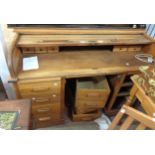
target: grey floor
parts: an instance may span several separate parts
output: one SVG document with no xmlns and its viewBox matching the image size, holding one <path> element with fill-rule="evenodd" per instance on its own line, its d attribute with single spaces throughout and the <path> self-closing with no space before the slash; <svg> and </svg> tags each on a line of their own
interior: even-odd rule
<svg viewBox="0 0 155 155">
<path fill-rule="evenodd" d="M 69 117 L 68 117 L 66 113 L 65 118 L 65 123 L 61 125 L 56 125 L 46 128 L 42 128 L 38 130 L 99 130 L 99 128 L 98 124 L 93 121 L 88 121 L 82 122 L 84 121 L 79 122 L 75 122 L 71 121 Z"/>
</svg>

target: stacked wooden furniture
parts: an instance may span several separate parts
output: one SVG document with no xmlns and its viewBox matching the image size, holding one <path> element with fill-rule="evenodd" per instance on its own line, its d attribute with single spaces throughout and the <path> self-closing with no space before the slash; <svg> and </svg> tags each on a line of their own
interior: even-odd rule
<svg viewBox="0 0 155 155">
<path fill-rule="evenodd" d="M 113 76 L 109 78 L 109 82 L 111 86 L 112 93 L 108 102 L 105 108 L 105 112 L 109 115 L 115 115 L 119 110 L 121 106 L 125 101 L 129 95 L 130 90 L 132 87 L 133 83 L 130 78 L 133 73 L 128 73 L 130 74 L 122 74 Z"/>
<path fill-rule="evenodd" d="M 86 29 L 78 28 L 15 28 L 14 30 L 18 35 L 13 44 L 13 49 L 8 58 L 8 65 L 12 76 L 8 82 L 13 82 L 17 93 L 17 98 L 28 98 L 32 99 L 32 109 L 33 121 L 36 127 L 50 126 L 51 125 L 63 122 L 64 92 L 65 80 L 72 78 L 89 77 L 108 75 L 124 74 L 138 71 L 140 65 L 148 65 L 135 59 L 135 53 L 142 52 L 146 52 L 154 54 L 153 52 L 154 46 L 151 39 L 145 34 L 144 29 L 113 29 L 91 28 Z M 38 56 L 39 68 L 36 70 L 24 71 L 22 67 L 22 58 L 29 56 Z"/>
<path fill-rule="evenodd" d="M 137 79 L 137 78 L 136 74 L 135 76 L 132 76 L 133 86 L 131 90 L 130 89 L 130 94 L 128 98 L 128 100 L 126 100 L 125 104 L 131 106 L 132 106 L 134 102 L 133 102 L 135 98 L 139 100 L 142 107 L 146 113 L 150 116 L 155 118 L 155 103 L 144 90 L 142 86 L 139 83 Z"/>
<path fill-rule="evenodd" d="M 154 131 L 155 127 L 155 118 L 154 118 L 143 113 L 126 105 L 124 105 L 113 120 L 112 124 L 110 125 L 109 130 L 119 129 L 121 130 L 125 130 L 129 129 L 133 130 L 136 129 L 136 130 L 153 129 Z M 124 122 L 121 124 L 119 123 Z"/>
<path fill-rule="evenodd" d="M 106 78 L 104 77 L 100 77 L 99 79 L 93 78 L 88 78 L 80 79 L 76 80 L 76 88 L 75 103 L 75 107 L 74 109 L 75 113 L 73 113 L 73 120 L 91 120 L 99 116 L 100 114 L 100 109 L 103 109 L 105 105 L 110 93 L 110 89 Z M 77 119 L 78 118 L 80 119 Z"/>
</svg>

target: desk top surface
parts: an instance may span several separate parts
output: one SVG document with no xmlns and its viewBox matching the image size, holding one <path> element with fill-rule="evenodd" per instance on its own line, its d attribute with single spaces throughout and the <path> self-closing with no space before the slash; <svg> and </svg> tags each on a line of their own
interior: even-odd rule
<svg viewBox="0 0 155 155">
<path fill-rule="evenodd" d="M 121 73 L 133 72 L 138 71 L 139 66 L 146 65 L 148 64 L 141 62 L 135 58 L 135 53 L 126 53 L 122 52 L 118 53 L 113 53 L 109 51 L 94 51 L 77 52 L 73 51 L 75 52 L 68 52 L 39 55 L 38 56 L 39 65 L 39 69 L 35 70 L 25 71 L 21 70 L 18 75 L 18 79 L 20 80 L 33 79 L 40 78 L 61 77 L 69 78 L 76 77 L 96 76 L 97 75 L 109 75 Z"/>
</svg>

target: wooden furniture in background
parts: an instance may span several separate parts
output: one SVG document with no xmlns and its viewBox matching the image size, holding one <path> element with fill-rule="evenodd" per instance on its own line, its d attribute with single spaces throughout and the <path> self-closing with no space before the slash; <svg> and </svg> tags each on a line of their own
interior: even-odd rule
<svg viewBox="0 0 155 155">
<path fill-rule="evenodd" d="M 129 95 L 130 90 L 133 84 L 130 78 L 130 77 L 133 73 L 130 72 L 130 73 L 116 75 L 111 77 L 109 77 L 109 83 L 111 87 L 111 91 L 112 91 L 110 98 L 105 108 L 104 109 L 106 113 L 106 114 L 111 115 L 115 115 L 119 110 L 122 105 L 125 101 L 126 99 Z"/>
<path fill-rule="evenodd" d="M 137 130 L 151 129 L 155 129 L 155 118 L 149 116 L 137 110 L 133 109 L 133 108 L 126 105 L 124 105 L 113 120 L 111 125 L 110 125 L 108 129 L 111 130 L 115 129 L 126 130 L 131 128 L 132 130 L 133 128 L 133 127 Z M 124 116 L 127 116 L 123 122 L 122 124 L 119 124 Z M 132 123 L 138 123 L 136 124 L 132 125 L 134 124 Z"/>
<path fill-rule="evenodd" d="M 127 100 L 125 104 L 128 105 L 132 106 L 131 105 L 135 102 L 132 102 L 136 99 L 135 98 L 139 100 L 141 105 L 147 114 L 152 117 L 155 117 L 155 104 L 152 99 L 148 96 L 141 86 L 137 81 L 136 79 L 136 75 L 131 78 L 134 84 L 130 92 L 130 95 Z"/>
<path fill-rule="evenodd" d="M 12 100 L 8 101 L 4 101 L 0 102 L 0 111 L 15 111 L 19 112 L 19 119 L 18 117 L 16 128 L 20 130 L 25 130 L 30 129 L 30 125 L 31 109 L 31 104 L 30 100 Z"/>
</svg>

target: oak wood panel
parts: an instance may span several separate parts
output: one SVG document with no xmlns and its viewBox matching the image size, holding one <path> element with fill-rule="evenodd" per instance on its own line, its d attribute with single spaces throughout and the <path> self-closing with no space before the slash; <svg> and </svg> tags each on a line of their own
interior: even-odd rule
<svg viewBox="0 0 155 155">
<path fill-rule="evenodd" d="M 89 52 L 76 52 L 54 53 L 51 55 L 40 55 L 38 56 L 39 64 L 39 69 L 35 70 L 27 71 L 23 71 L 21 70 L 18 75 L 18 80 L 24 80 L 41 78 L 60 77 L 70 78 L 73 77 L 96 76 L 99 75 L 110 75 L 114 74 L 121 73 L 133 72 L 138 70 L 139 66 L 148 64 L 141 62 L 135 58 L 135 55 L 131 53 L 121 53 L 118 55 L 117 53 L 113 53 L 108 51 L 102 51 L 98 52 L 98 51 L 91 52 L 87 51 Z"/>
<path fill-rule="evenodd" d="M 85 34 L 144 34 L 145 32 L 145 30 L 143 29 L 131 29 L 133 30 L 127 29 L 123 30 L 113 29 L 85 29 L 69 28 L 65 29 L 67 28 L 44 28 L 46 29 L 42 28 L 14 28 L 14 32 L 16 32 L 20 34 L 82 34 L 80 35 Z"/>
<path fill-rule="evenodd" d="M 132 117 L 128 116 L 126 120 L 125 120 L 120 128 L 120 130 L 124 130 L 128 129 L 133 122 L 134 120 Z"/>
<path fill-rule="evenodd" d="M 137 127 L 136 130 L 144 130 L 146 127 L 144 124 L 140 123 Z"/>
<path fill-rule="evenodd" d="M 115 35 L 117 34 L 111 35 L 97 35 L 93 34 L 95 35 L 20 35 L 19 39 L 17 43 L 17 46 L 22 47 L 37 47 L 37 46 L 41 47 L 52 46 L 79 46 L 98 45 L 121 45 L 125 44 L 128 45 L 133 44 L 131 45 L 140 44 L 150 44 L 151 42 L 150 40 L 143 35 Z"/>
</svg>

